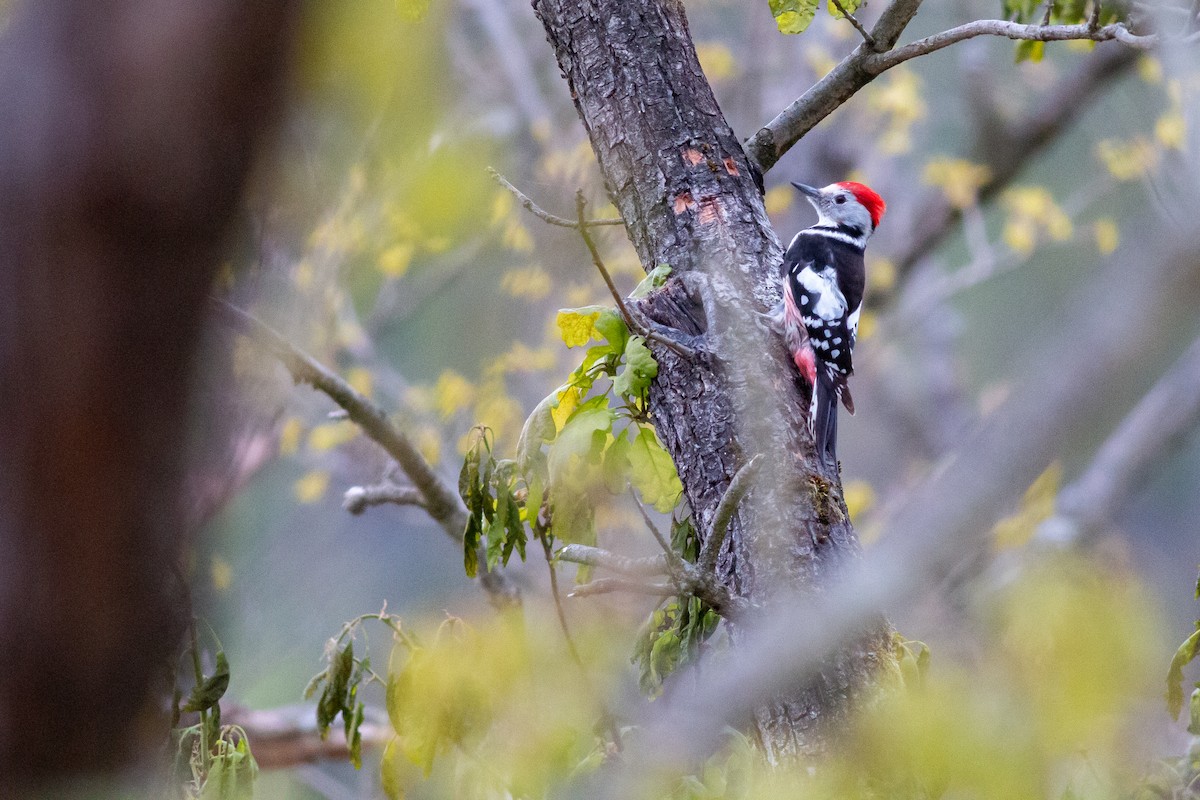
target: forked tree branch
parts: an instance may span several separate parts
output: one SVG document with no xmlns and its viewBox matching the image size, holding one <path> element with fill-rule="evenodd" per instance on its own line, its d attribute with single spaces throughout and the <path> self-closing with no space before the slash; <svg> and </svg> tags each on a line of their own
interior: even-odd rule
<svg viewBox="0 0 1200 800">
<path fill-rule="evenodd" d="M 874 42 L 874 49 L 863 43 L 819 81 L 745 142 L 744 148 L 749 158 L 764 175 L 789 149 L 822 120 L 878 75 L 865 69 L 865 62 L 878 51 L 887 51 L 894 47 L 903 31 L 919 9 L 922 0 L 894 0 L 883 12 L 870 34 Z"/>
<path fill-rule="evenodd" d="M 870 35 L 874 45 L 864 42 L 812 87 L 745 142 L 746 152 L 763 173 L 770 169 L 789 149 L 822 120 L 883 72 L 904 62 L 971 38 L 988 35 L 1018 40 L 1045 41 L 1079 40 L 1101 42 L 1114 40 L 1136 49 L 1150 49 L 1160 45 L 1161 37 L 1156 34 L 1141 35 L 1133 33 L 1121 22 L 1097 28 L 1091 21 L 1075 25 L 1028 25 L 1002 20 L 978 20 L 919 40 L 895 49 L 896 41 L 920 6 L 920 0 L 895 0 L 884 12 Z M 1198 37 L 1191 35 L 1181 38 L 1182 42 L 1191 43 Z"/>
<path fill-rule="evenodd" d="M 446 480 L 437 474 L 408 436 L 391 422 L 386 411 L 312 357 L 288 341 L 282 334 L 247 312 L 225 301 L 215 300 L 214 307 L 222 319 L 236 330 L 255 339 L 273 353 L 289 371 L 296 382 L 306 383 L 325 394 L 347 412 L 348 417 L 393 458 L 423 498 L 423 506 L 431 518 L 456 542 L 462 542 L 469 514 L 456 489 Z M 486 570 L 486 559 L 480 558 L 480 582 L 494 604 L 503 606 L 519 602 L 519 591 L 502 573 Z"/>
<path fill-rule="evenodd" d="M 877 46 L 874 37 L 869 33 L 858 19 L 843 6 L 840 0 L 831 0 L 831 2 L 844 19 L 846 19 L 859 33 L 862 37 L 865 43 L 870 49 L 875 50 Z"/>
</svg>

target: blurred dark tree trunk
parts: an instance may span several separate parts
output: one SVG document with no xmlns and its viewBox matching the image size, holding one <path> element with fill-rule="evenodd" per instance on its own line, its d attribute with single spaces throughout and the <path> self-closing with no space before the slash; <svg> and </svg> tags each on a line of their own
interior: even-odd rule
<svg viewBox="0 0 1200 800">
<path fill-rule="evenodd" d="M 641 306 L 656 321 L 690 333 L 705 332 L 722 357 L 704 356 L 690 362 L 654 344 L 661 369 L 651 391 L 651 407 L 658 434 L 673 457 L 703 536 L 736 469 L 757 453 L 767 456 L 752 495 L 736 515 L 718 565 L 723 581 L 756 606 L 769 607 L 776 591 L 806 586 L 817 592 L 839 564 L 858 556 L 858 543 L 842 501 L 839 479 L 822 474 L 804 425 L 805 398 L 781 342 L 748 321 L 752 310 L 766 310 L 778 297 L 779 243 L 764 212 L 759 177 L 723 116 L 699 65 L 680 0 L 533 0 L 604 174 L 608 189 L 645 268 L 668 263 L 676 277 Z M 823 730 L 847 712 L 886 655 L 888 626 L 881 620 L 878 626 L 829 662 L 816 680 L 776 699 L 757 713 L 757 728 L 769 758 L 778 760 L 821 749 Z M 707 313 L 696 302 L 697 286 L 709 289 L 712 301 Z"/>
<path fill-rule="evenodd" d="M 137 0 L 36 0 L 15 7 L 0 45 L 0 353 L 0 671 L 0 796 L 56 776 L 117 769 L 145 742 L 149 687 L 156 675 L 165 675 L 181 629 L 172 566 L 185 539 L 181 475 L 190 369 L 222 240 L 248 174 L 255 148 L 278 106 L 297 4 L 292 0 L 141 1 Z"/>
</svg>

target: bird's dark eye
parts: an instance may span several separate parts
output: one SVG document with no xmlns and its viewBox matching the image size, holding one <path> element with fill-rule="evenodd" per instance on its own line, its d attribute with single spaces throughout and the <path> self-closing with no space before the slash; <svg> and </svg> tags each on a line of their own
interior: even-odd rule
<svg viewBox="0 0 1200 800">
<path fill-rule="evenodd" d="M 834 200 L 838 204 L 844 204 L 846 201 L 846 197 L 844 196 L 839 196 Z"/>
</svg>

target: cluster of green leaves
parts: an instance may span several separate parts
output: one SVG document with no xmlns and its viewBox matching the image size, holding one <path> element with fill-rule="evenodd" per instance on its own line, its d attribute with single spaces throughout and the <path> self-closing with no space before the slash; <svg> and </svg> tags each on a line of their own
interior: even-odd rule
<svg viewBox="0 0 1200 800">
<path fill-rule="evenodd" d="M 322 739 L 326 738 L 332 725 L 340 714 L 342 718 L 344 732 L 354 768 L 361 768 L 361 736 L 360 729 L 364 714 L 365 704 L 357 697 L 364 675 L 370 671 L 369 658 L 356 659 L 353 650 L 353 639 L 348 639 L 344 645 L 335 646 L 329 654 L 326 669 L 312 678 L 304 693 L 305 700 L 311 698 L 319 687 L 322 691 L 317 706 L 317 725 Z"/>
<path fill-rule="evenodd" d="M 769 0 L 770 8 L 780 32 L 787 34 L 798 34 L 804 32 L 814 19 L 820 0 Z M 853 14 L 862 3 L 861 0 L 841 0 L 841 7 L 848 13 Z M 825 4 L 830 15 L 836 18 L 842 18 L 842 13 L 832 0 L 826 0 Z"/>
<path fill-rule="evenodd" d="M 176 689 L 173 706 L 175 758 L 172 770 L 172 787 L 186 800 L 250 800 L 253 796 L 258 767 L 252 753 L 244 730 L 239 725 L 221 725 L 220 701 L 228 689 L 231 675 L 228 660 L 219 642 L 215 653 L 215 668 L 211 674 L 203 674 L 198 642 L 194 635 L 190 650 L 195 670 L 195 681 L 186 701 L 181 704 L 182 694 Z M 185 714 L 198 714 L 198 723 L 178 728 L 180 717 Z"/>
<path fill-rule="evenodd" d="M 639 670 L 639 686 L 648 696 L 655 696 L 661 693 L 664 680 L 680 667 L 698 660 L 703 646 L 716 631 L 720 618 L 716 611 L 696 597 L 673 597 L 666 600 L 653 611 L 637 637 L 632 660 Z M 686 562 L 695 563 L 699 555 L 700 543 L 690 517 L 672 520 L 672 547 Z"/>
<path fill-rule="evenodd" d="M 479 546 L 486 542 L 486 562 L 488 570 L 495 569 L 498 564 L 507 565 L 514 550 L 524 561 L 527 538 L 524 520 L 525 509 L 518 495 L 516 483 L 516 462 L 511 460 L 498 461 L 494 458 L 488 429 L 480 429 L 474 445 L 467 452 L 459 478 L 459 491 L 466 504 L 469 516 L 464 537 L 464 568 L 469 578 L 477 575 Z"/>
<path fill-rule="evenodd" d="M 1049 23 L 1057 25 L 1077 25 L 1090 21 L 1094 0 L 1056 0 L 1050 9 Z M 1024 24 L 1037 24 L 1046 19 L 1046 0 L 1003 0 L 1002 7 L 1004 18 Z M 1100 4 L 1099 24 L 1104 25 L 1125 20 L 1132 4 L 1121 0 L 1109 0 Z M 1016 58 L 1018 62 L 1026 60 L 1040 61 L 1044 54 L 1045 42 L 1024 40 L 1016 44 Z"/>
<path fill-rule="evenodd" d="M 360 691 L 363 685 L 372 681 L 385 683 L 372 669 L 369 654 L 359 658 L 354 655 L 354 638 L 367 620 L 377 620 L 387 626 L 396 638 L 407 637 L 401 627 L 400 618 L 383 611 L 362 615 L 345 624 L 339 634 L 328 642 L 325 653 L 326 667 L 310 680 L 304 691 L 304 699 L 310 699 L 320 688 L 321 692 L 317 705 L 317 722 L 319 735 L 325 740 L 338 716 L 342 717 L 343 730 L 351 761 L 357 770 L 362 765 L 361 752 L 362 748 L 361 727 L 364 720 L 365 704 L 360 698 Z"/>
<path fill-rule="evenodd" d="M 659 368 L 642 336 L 632 335 L 622 317 L 612 308 L 600 306 L 559 310 L 556 320 L 564 343 L 569 347 L 587 347 L 582 361 L 563 384 L 538 404 L 523 425 L 514 460 L 495 460 L 485 431 L 465 457 L 459 488 L 470 513 L 464 544 L 464 561 L 468 575 L 476 574 L 479 545 L 485 542 L 489 568 L 507 561 L 514 551 L 525 558 L 526 524 L 547 547 L 554 542 L 594 544 L 596 493 L 624 494 L 631 484 L 645 502 L 664 513 L 672 511 L 682 499 L 682 487 L 673 463 L 650 425 L 646 410 L 646 396 Z M 659 286 L 669 274 L 669 267 L 661 266 L 652 271 L 633 293 L 635 297 Z"/>
</svg>

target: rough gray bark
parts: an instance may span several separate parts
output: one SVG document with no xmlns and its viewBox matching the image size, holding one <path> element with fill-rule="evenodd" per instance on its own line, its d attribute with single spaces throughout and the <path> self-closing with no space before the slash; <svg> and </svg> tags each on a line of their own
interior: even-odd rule
<svg viewBox="0 0 1200 800">
<path fill-rule="evenodd" d="M 601 166 L 611 196 L 645 267 L 668 263 L 675 272 L 666 287 L 641 305 L 656 322 L 689 334 L 703 334 L 706 351 L 691 364 L 663 347 L 652 346 L 661 369 L 650 393 L 651 410 L 660 438 L 674 458 L 699 530 L 705 532 L 733 475 L 752 455 L 764 454 L 762 476 L 735 516 L 717 570 L 733 591 L 766 609 L 779 591 L 802 586 L 819 593 L 835 567 L 858 554 L 858 543 L 842 502 L 839 479 L 821 475 L 803 422 L 806 402 L 781 342 L 752 322 L 751 312 L 765 310 L 776 300 L 781 249 L 763 210 L 760 179 L 722 115 L 697 60 L 679 0 L 533 0 Z M 866 685 L 884 651 L 888 627 L 881 621 L 874 632 L 827 663 L 813 683 L 784 692 L 757 712 L 758 730 L 769 758 L 778 760 L 821 749 L 822 725 L 836 721 Z"/>
<path fill-rule="evenodd" d="M 35 1 L 16 7 L 0 45 L 0 316 L 0 650 L 0 796 L 13 797 L 16 788 L 78 773 L 120 769 L 132 752 L 156 752 L 140 736 L 162 736 L 167 723 L 148 714 L 148 689 L 156 676 L 164 683 L 181 628 L 171 569 L 183 541 L 184 507 L 180 500 L 189 373 L 222 239 L 250 167 L 254 147 L 276 108 L 296 4 L 288 0 Z"/>
</svg>

